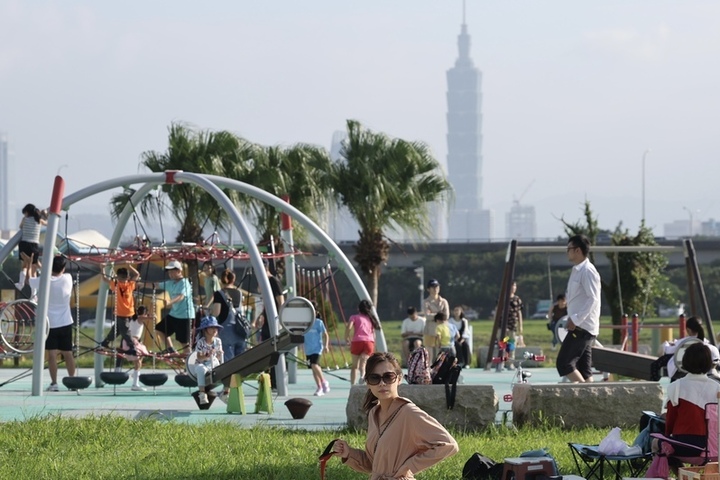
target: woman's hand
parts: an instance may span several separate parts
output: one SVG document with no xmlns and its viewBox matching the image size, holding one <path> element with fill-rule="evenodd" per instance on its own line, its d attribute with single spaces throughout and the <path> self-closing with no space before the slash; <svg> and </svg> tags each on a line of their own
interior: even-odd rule
<svg viewBox="0 0 720 480">
<path fill-rule="evenodd" d="M 333 446 L 333 454 L 339 456 L 344 459 L 348 458 L 350 452 L 350 448 L 346 441 L 342 440 L 336 440 Z"/>
</svg>

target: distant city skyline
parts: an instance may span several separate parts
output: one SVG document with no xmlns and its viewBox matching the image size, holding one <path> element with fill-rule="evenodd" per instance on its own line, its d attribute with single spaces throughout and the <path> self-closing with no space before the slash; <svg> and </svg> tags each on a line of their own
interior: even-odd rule
<svg viewBox="0 0 720 480">
<path fill-rule="evenodd" d="M 141 152 L 167 149 L 167 127 L 174 121 L 188 122 L 205 129 L 234 131 L 248 140 L 266 145 L 305 143 L 327 146 L 332 134 L 352 119 L 391 136 L 428 143 L 441 164 L 447 161 L 447 70 L 457 55 L 457 38 L 462 16 L 462 1 L 438 2 L 428 0 L 366 1 L 359 4 L 329 0 L 256 2 L 129 1 L 119 3 L 79 0 L 71 2 L 0 0 L 0 131 L 7 133 L 14 169 L 10 183 L 11 217 L 26 203 L 48 206 L 54 175 L 64 175 L 67 194 L 101 181 L 137 173 Z M 684 207 L 693 212 L 693 223 L 720 217 L 716 180 L 720 175 L 720 144 L 716 141 L 720 106 L 720 51 L 720 2 L 700 0 L 690 2 L 621 0 L 578 2 L 573 0 L 496 2 L 469 0 L 466 12 L 474 62 L 482 71 L 482 208 L 494 211 L 494 238 L 505 236 L 504 217 L 527 184 L 538 179 L 521 202 L 535 207 L 538 238 L 563 235 L 561 220 L 580 221 L 583 202 L 589 200 L 602 228 L 613 229 L 619 224 L 635 233 L 643 215 L 657 236 L 674 220 L 690 220 Z M 111 193 L 73 206 L 70 216 L 86 212 L 107 215 Z"/>
</svg>

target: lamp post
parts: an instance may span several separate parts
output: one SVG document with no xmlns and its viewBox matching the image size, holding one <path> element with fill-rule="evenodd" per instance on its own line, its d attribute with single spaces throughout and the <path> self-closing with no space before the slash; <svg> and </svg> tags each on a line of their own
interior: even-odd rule
<svg viewBox="0 0 720 480">
<path fill-rule="evenodd" d="M 692 210 L 688 209 L 687 207 L 683 206 L 682 208 L 688 212 L 689 216 L 689 237 L 691 237 L 692 239 L 693 233 L 693 214 Z"/>
<path fill-rule="evenodd" d="M 650 149 L 646 149 L 643 154 L 642 159 L 642 179 L 641 184 L 642 206 L 642 215 L 641 219 L 643 224 L 645 223 L 645 183 L 645 172 L 646 156 L 650 153 Z"/>
<path fill-rule="evenodd" d="M 415 268 L 414 271 L 419 279 L 420 281 L 419 287 L 420 295 L 420 302 L 418 306 L 418 312 L 423 312 L 424 290 L 424 268 L 422 265 L 421 267 Z"/>
</svg>

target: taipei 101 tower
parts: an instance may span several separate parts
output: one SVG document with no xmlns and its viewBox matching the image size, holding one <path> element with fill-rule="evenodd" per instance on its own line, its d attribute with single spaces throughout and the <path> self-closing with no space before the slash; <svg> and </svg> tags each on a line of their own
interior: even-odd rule
<svg viewBox="0 0 720 480">
<path fill-rule="evenodd" d="M 490 211 L 483 209 L 482 190 L 482 95 L 481 91 L 482 73 L 474 65 L 470 55 L 470 38 L 465 21 L 465 7 L 463 3 L 463 20 L 458 41 L 459 54 L 454 66 L 447 71 L 447 101 L 448 105 L 447 118 L 448 129 L 447 138 L 448 153 L 447 158 L 448 175 L 455 192 L 455 202 L 450 208 L 448 235 L 448 240 L 479 240 L 492 238 L 492 216 Z"/>
</svg>

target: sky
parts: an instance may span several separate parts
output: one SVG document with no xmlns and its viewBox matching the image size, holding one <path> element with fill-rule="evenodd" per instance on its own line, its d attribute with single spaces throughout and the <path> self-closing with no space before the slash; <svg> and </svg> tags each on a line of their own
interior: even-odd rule
<svg viewBox="0 0 720 480">
<path fill-rule="evenodd" d="M 446 71 L 454 65 L 463 11 L 461 0 L 268 1 L 220 0 L 211 2 L 130 0 L 122 2 L 0 0 L 0 130 L 9 137 L 12 163 L 11 196 L 18 210 L 26 203 L 49 204 L 54 175 L 66 178 L 66 195 L 97 182 L 137 173 L 142 151 L 165 151 L 170 122 L 186 122 L 203 129 L 229 130 L 260 144 L 312 143 L 329 148 L 333 132 L 344 129 L 346 119 L 355 119 L 372 129 L 409 140 L 426 141 L 442 164 L 446 156 Z M 558 0 L 554 1 L 518 0 L 511 2 L 467 0 L 465 21 L 472 39 L 471 57 L 482 73 L 483 205 L 495 212 L 495 237 L 505 237 L 504 216 L 515 200 L 536 206 L 539 237 L 562 235 L 560 219 L 580 220 L 584 201 L 589 199 L 602 227 L 612 229 L 620 222 L 634 232 L 642 219 L 642 162 L 645 155 L 645 219 L 658 236 L 667 221 L 720 219 L 717 186 L 720 167 L 720 1 Z M 109 194 L 76 204 L 69 213 L 104 213 Z"/>
</svg>

